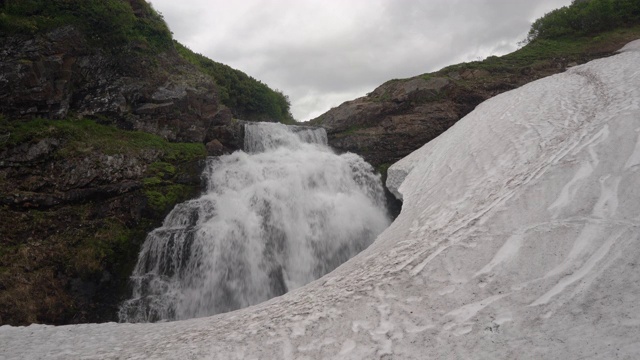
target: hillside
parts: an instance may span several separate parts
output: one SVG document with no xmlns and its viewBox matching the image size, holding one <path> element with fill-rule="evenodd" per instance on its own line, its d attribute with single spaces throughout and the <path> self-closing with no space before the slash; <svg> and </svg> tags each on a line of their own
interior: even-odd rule
<svg viewBox="0 0 640 360">
<path fill-rule="evenodd" d="M 610 56 L 626 43 L 640 37 L 640 3 L 636 1 L 593 0 L 589 1 L 576 1 L 570 6 L 555 10 L 539 19 L 533 24 L 525 46 L 510 54 L 500 57 L 492 56 L 484 60 L 454 65 L 432 72 L 405 79 L 395 79 L 382 84 L 366 96 L 346 102 L 310 122 L 327 129 L 330 145 L 338 150 L 358 153 L 384 174 L 389 165 L 397 161 L 439 135 L 485 100 L 538 79 L 565 71 L 574 66 L 599 58 Z"/>
<path fill-rule="evenodd" d="M 231 109 L 235 118 L 253 121 L 265 121 L 270 122 L 276 120 L 287 125 L 296 123 L 290 112 L 290 103 L 287 96 L 279 91 L 272 90 L 268 86 L 240 71 L 223 64 L 213 61 L 200 54 L 195 53 L 179 43 L 175 42 L 176 49 L 181 56 L 196 66 L 204 73 L 211 76 L 215 80 L 218 87 L 222 103 Z"/>
<path fill-rule="evenodd" d="M 178 202 L 197 195 L 202 186 L 200 177 L 206 156 L 232 152 L 242 145 L 242 125 L 236 118 L 247 115 L 249 120 L 292 121 L 286 97 L 247 75 L 218 63 L 239 80 L 226 82 L 201 67 L 214 62 L 199 56 L 196 62 L 186 49 L 172 40 L 170 32 L 162 18 L 144 0 L 64 0 L 7 0 L 0 3 L 0 183 L 0 324 L 20 325 L 34 323 L 62 324 L 116 320 L 116 306 L 128 294 L 127 282 L 146 233 L 160 224 L 165 214 Z M 249 89 L 254 97 L 250 104 L 236 99 Z"/>
<path fill-rule="evenodd" d="M 486 101 L 442 135 L 388 169 L 393 187 L 405 198 L 401 215 L 367 249 L 324 277 L 301 288 L 256 306 L 216 316 L 153 324 L 90 324 L 61 327 L 33 326 L 25 328 L 0 327 L 3 356 L 24 359 L 208 358 L 303 359 L 636 359 L 640 357 L 640 274 L 637 270 L 639 256 L 640 182 L 640 41 L 634 41 L 618 55 L 596 60 L 510 91 Z"/>
</svg>

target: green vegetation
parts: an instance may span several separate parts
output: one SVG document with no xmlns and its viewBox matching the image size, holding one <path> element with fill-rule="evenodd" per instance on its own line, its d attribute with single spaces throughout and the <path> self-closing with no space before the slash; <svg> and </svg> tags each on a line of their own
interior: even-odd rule
<svg viewBox="0 0 640 360">
<path fill-rule="evenodd" d="M 145 0 L 5 0 L 0 2 L 0 32 L 14 34 L 33 34 L 47 31 L 66 25 L 73 25 L 86 34 L 89 40 L 108 49 L 119 48 L 128 43 L 134 43 L 143 48 L 148 47 L 154 50 L 163 50 L 172 47 L 172 36 L 162 17 Z"/>
<path fill-rule="evenodd" d="M 217 84 L 222 103 L 233 110 L 235 116 L 247 120 L 274 121 L 290 124 L 296 123 L 290 112 L 290 101 L 282 92 L 270 89 L 268 86 L 240 71 L 223 64 L 215 62 L 199 54 L 194 53 L 182 45 L 172 40 L 172 35 L 161 15 L 157 12 L 144 0 L 0 0 L 0 33 L 32 35 L 49 31 L 63 26 L 72 25 L 85 35 L 90 43 L 110 52 L 114 55 L 122 55 L 121 48 L 132 45 L 131 49 L 151 55 L 167 50 L 175 48 L 182 57 L 213 78 Z M 151 64 L 155 63 L 154 58 L 149 58 Z"/>
<path fill-rule="evenodd" d="M 336 137 L 343 137 L 353 135 L 360 131 L 361 130 L 365 129 L 365 127 L 361 125 L 357 125 L 357 124 L 349 127 L 345 130 L 336 135 Z"/>
<path fill-rule="evenodd" d="M 534 22 L 528 35 L 527 41 L 532 41 L 538 39 L 555 39 L 567 36 L 573 37 L 590 35 L 623 27 L 627 27 L 640 23 L 640 1 L 634 0 L 574 0 L 571 5 L 554 10 Z"/>
<path fill-rule="evenodd" d="M 55 155 L 67 158 L 96 152 L 108 155 L 122 154 L 137 155 L 147 151 L 160 151 L 164 160 L 172 162 L 182 162 L 203 158 L 207 155 L 203 144 L 197 143 L 171 143 L 159 136 L 138 131 L 129 131 L 121 130 L 111 126 L 101 125 L 90 119 L 79 119 L 53 120 L 38 118 L 27 120 L 9 120 L 0 115 L 0 150 L 24 143 L 33 143 L 46 138 L 56 138 L 63 143 Z"/>
<path fill-rule="evenodd" d="M 159 216 L 164 216 L 175 204 L 192 196 L 194 192 L 192 186 L 176 183 L 176 177 L 180 175 L 175 162 L 174 164 L 164 161 L 158 161 L 149 165 L 146 172 L 146 176 L 143 180 L 143 190 L 150 208 L 154 212 Z"/>
<path fill-rule="evenodd" d="M 52 210 L 20 212 L 11 211 L 6 206 L 0 207 L 0 216 L 11 224 L 3 235 L 20 241 L 16 243 L 7 243 L 7 239 L 0 243 L 0 282 L 3 288 L 0 294 L 0 302 L 4 305 L 0 311 L 3 322 L 26 324 L 37 322 L 58 323 L 75 319 L 79 320 L 96 310 L 108 319 L 112 316 L 113 308 L 78 308 L 70 292 L 60 292 L 66 278 L 74 278 L 79 285 L 83 282 L 99 284 L 106 271 L 119 280 L 118 284 L 112 285 L 108 294 L 114 296 L 125 289 L 127 278 L 135 261 L 139 247 L 150 227 L 149 221 L 143 220 L 133 229 L 116 217 L 99 218 L 95 216 L 95 208 L 90 204 L 77 204 Z M 60 226 L 61 221 L 70 226 Z"/>
<path fill-rule="evenodd" d="M 198 143 L 171 143 L 158 136 L 136 131 L 127 131 L 99 124 L 90 119 L 51 120 L 38 118 L 27 120 L 7 119 L 0 115 L 0 153 L 8 149 L 19 149 L 26 145 L 31 147 L 46 139 L 55 140 L 56 145 L 46 154 L 25 165 L 24 169 L 55 168 L 57 164 L 83 164 L 88 159 L 96 162 L 95 168 L 105 170 L 104 155 L 123 155 L 131 159 L 138 159 L 140 173 L 130 180 L 136 184 L 124 193 L 107 201 L 89 196 L 78 202 L 68 201 L 52 207 L 15 209 L 10 205 L 0 205 L 0 234 L 0 288 L 5 290 L 0 292 L 0 323 L 26 324 L 40 322 L 57 324 L 92 319 L 112 320 L 116 309 L 110 308 L 126 290 L 127 279 L 132 270 L 141 244 L 149 230 L 158 226 L 160 221 L 175 204 L 194 196 L 199 190 L 200 161 L 206 157 L 205 145 Z M 84 307 L 89 298 L 70 290 L 62 290 L 69 286 L 69 278 L 82 289 L 84 283 L 101 287 L 101 297 L 89 305 L 97 308 Z M 23 190 L 19 184 L 0 177 L 0 192 L 6 195 L 17 194 L 32 196 L 38 194 Z M 64 191 L 42 191 L 41 196 L 64 197 Z M 124 208 L 131 208 L 130 214 L 117 209 Z M 103 283 L 105 273 L 111 279 Z"/>
<path fill-rule="evenodd" d="M 611 53 L 626 43 L 640 37 L 640 25 L 623 27 L 590 35 L 564 36 L 552 39 L 538 38 L 515 52 L 500 57 L 492 56 L 482 61 L 477 61 L 449 66 L 436 73 L 445 76 L 452 72 L 459 72 L 465 69 L 480 69 L 489 71 L 491 75 L 490 81 L 500 80 L 500 74 L 511 74 L 524 75 L 528 72 L 541 72 L 538 77 L 557 72 L 556 68 L 562 64 L 566 65 L 572 63 L 583 63 L 592 59 L 600 57 L 605 54 Z"/>
<path fill-rule="evenodd" d="M 159 214 L 165 214 L 169 212 L 174 205 L 188 198 L 193 195 L 193 188 L 187 185 L 177 184 L 173 184 L 155 183 L 157 184 L 149 185 L 145 184 L 145 194 L 147 198 L 148 204 L 153 211 Z"/>
<path fill-rule="evenodd" d="M 381 180 L 383 184 L 386 182 L 388 170 L 389 168 L 392 164 L 388 163 L 382 163 L 376 167 L 376 171 L 381 175 Z"/>
<path fill-rule="evenodd" d="M 138 131 L 127 131 L 99 124 L 89 119 L 53 120 L 37 118 L 25 121 L 9 121 L 0 116 L 0 136 L 8 135 L 7 139 L 0 143 L 0 150 L 26 143 L 35 143 L 46 138 L 56 138 L 61 144 L 52 156 L 56 158 L 70 159 L 97 153 L 108 155 L 123 154 L 136 157 L 151 152 L 157 152 L 160 160 L 148 165 L 143 182 L 144 192 L 152 211 L 161 217 L 176 203 L 193 195 L 193 186 L 176 183 L 176 177 L 180 175 L 178 167 L 206 158 L 206 149 L 202 143 L 171 143 L 158 136 Z"/>
<path fill-rule="evenodd" d="M 240 71 L 223 64 L 213 61 L 200 54 L 196 53 L 175 41 L 175 46 L 181 56 L 215 80 L 218 86 L 222 103 L 235 111 L 235 116 L 247 120 L 276 121 L 287 124 L 294 124 L 295 122 L 290 112 L 290 103 L 288 97 L 278 90 L 272 90 L 268 86 Z"/>
<path fill-rule="evenodd" d="M 532 80 L 525 77 L 529 73 L 534 73 L 536 77 L 543 77 L 557 72 L 561 68 L 571 63 L 582 63 L 613 52 L 626 43 L 640 37 L 640 1 L 634 0 L 574 0 L 570 6 L 551 11 L 533 23 L 522 48 L 512 53 L 500 57 L 491 56 L 481 61 L 476 61 L 448 66 L 438 71 L 419 75 L 424 79 L 429 79 L 435 76 L 449 76 L 453 73 L 461 74 L 464 70 L 486 70 L 491 74 L 483 79 L 457 79 L 456 83 L 465 87 L 474 87 L 480 84 L 509 83 L 518 86 L 517 78 L 522 77 L 522 84 Z M 395 79 L 384 84 L 400 80 Z"/>
<path fill-rule="evenodd" d="M 387 89 L 386 88 L 382 95 L 378 96 L 374 96 L 374 94 L 372 93 L 368 93 L 367 96 L 369 96 L 373 101 L 378 102 L 386 102 L 391 101 L 392 98 L 391 95 L 390 91 Z"/>
<path fill-rule="evenodd" d="M 106 263 L 116 264 L 120 262 L 116 259 L 122 254 L 127 252 L 127 248 L 131 246 L 132 231 L 116 219 L 110 218 L 96 223 L 90 234 L 81 234 L 87 237 L 84 241 L 80 240 L 78 248 L 74 251 L 66 262 L 69 271 L 77 274 L 81 277 L 86 279 L 102 271 Z M 65 234 L 66 239 L 70 239 L 71 234 Z"/>
</svg>

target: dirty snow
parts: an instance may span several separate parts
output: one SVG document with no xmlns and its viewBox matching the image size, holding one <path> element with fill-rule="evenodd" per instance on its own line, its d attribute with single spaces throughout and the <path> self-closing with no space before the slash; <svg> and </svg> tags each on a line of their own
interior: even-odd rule
<svg viewBox="0 0 640 360">
<path fill-rule="evenodd" d="M 401 215 L 370 247 L 327 276 L 283 296 L 243 310 L 206 318 L 155 324 L 93 324 L 70 326 L 0 327 L 0 359 L 151 359 L 155 358 L 206 359 L 542 359 L 640 359 L 640 41 L 634 41 L 616 56 L 595 61 L 503 94 L 484 103 L 448 131 L 390 168 L 390 186 L 405 199 Z"/>
</svg>

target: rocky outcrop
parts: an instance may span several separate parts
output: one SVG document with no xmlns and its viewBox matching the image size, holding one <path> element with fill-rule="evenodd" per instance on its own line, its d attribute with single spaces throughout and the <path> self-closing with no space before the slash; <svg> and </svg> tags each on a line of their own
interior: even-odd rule
<svg viewBox="0 0 640 360">
<path fill-rule="evenodd" d="M 558 54 L 557 49 L 546 49 L 544 44 L 534 44 L 518 53 L 510 54 L 500 58 L 491 57 L 481 62 L 465 63 L 448 67 L 436 72 L 407 79 L 392 80 L 380 86 L 366 96 L 346 102 L 311 121 L 312 124 L 326 128 L 331 146 L 339 150 L 358 153 L 384 174 L 388 166 L 404 157 L 439 135 L 485 100 L 506 91 L 516 88 L 534 80 L 563 71 L 569 67 L 611 54 L 636 35 L 623 33 L 607 39 L 589 42 L 582 51 Z"/>
<path fill-rule="evenodd" d="M 392 81 L 379 87 L 366 97 L 347 102 L 328 112 L 312 122 L 326 128 L 329 135 L 330 145 L 340 150 L 358 153 L 375 166 L 396 161 L 438 135 L 456 122 L 464 113 L 467 108 L 483 100 L 480 96 L 471 105 L 467 102 L 457 103 L 455 98 L 447 98 L 448 93 L 455 90 L 455 86 L 449 79 L 442 77 L 429 78 L 431 79 L 416 78 L 405 81 Z"/>
<path fill-rule="evenodd" d="M 33 36 L 17 35 L 0 37 L 0 220 L 0 324 L 26 325 L 32 323 L 59 324 L 114 321 L 118 304 L 128 295 L 127 280 L 136 261 L 139 247 L 148 231 L 157 226 L 175 203 L 197 195 L 201 188 L 201 175 L 206 155 L 219 155 L 240 148 L 242 144 L 242 127 L 219 101 L 215 82 L 181 58 L 173 48 L 158 55 L 134 42 L 113 50 L 97 46 L 86 39 L 82 33 L 71 25 Z"/>
<path fill-rule="evenodd" d="M 88 121 L 45 121 L 31 120 L 24 123 L 28 130 L 28 137 L 18 142 L 0 143 L 0 298 L 0 324 L 20 325 L 34 323 L 63 324 L 69 323 L 115 321 L 118 303 L 126 297 L 128 277 L 137 257 L 138 249 L 147 232 L 160 224 L 164 215 L 175 203 L 196 195 L 202 186 L 200 177 L 206 153 L 202 144 L 171 144 L 155 136 L 118 130 Z M 22 129 L 14 127 L 12 134 Z"/>
<path fill-rule="evenodd" d="M 0 50 L 0 110 L 6 117 L 40 117 L 60 119 L 72 116 L 92 117 L 101 122 L 112 124 L 124 129 L 139 130 L 159 135 L 170 141 L 191 142 L 210 142 L 219 131 L 218 127 L 231 124 L 231 111 L 220 104 L 215 83 L 210 77 L 201 73 L 180 57 L 174 49 L 152 56 L 132 43 L 113 53 L 106 49 L 90 46 L 81 32 L 70 25 L 32 38 L 18 35 L 3 38 Z"/>
</svg>

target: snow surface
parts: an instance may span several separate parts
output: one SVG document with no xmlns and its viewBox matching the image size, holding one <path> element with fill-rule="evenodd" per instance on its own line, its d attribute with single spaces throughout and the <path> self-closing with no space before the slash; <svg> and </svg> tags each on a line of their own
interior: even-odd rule
<svg viewBox="0 0 640 360">
<path fill-rule="evenodd" d="M 176 358 L 185 359 L 497 359 L 640 359 L 640 40 L 627 45 L 621 54 L 572 68 L 568 72 L 537 81 L 489 100 L 439 137 L 390 168 L 393 188 L 405 198 L 402 213 L 372 246 L 323 278 L 283 296 L 249 308 L 212 317 L 157 324 L 93 324 L 70 326 L 0 327 L 0 359 L 122 359 Z"/>
</svg>

